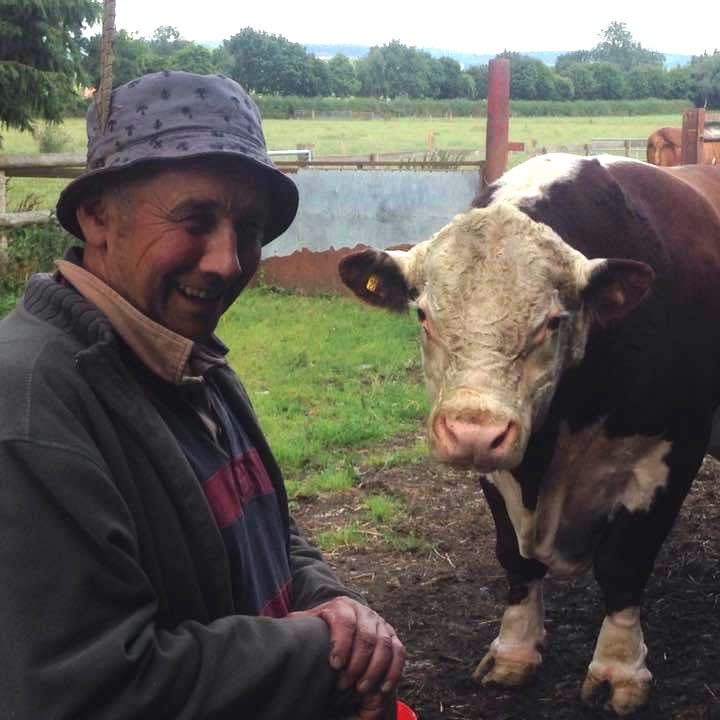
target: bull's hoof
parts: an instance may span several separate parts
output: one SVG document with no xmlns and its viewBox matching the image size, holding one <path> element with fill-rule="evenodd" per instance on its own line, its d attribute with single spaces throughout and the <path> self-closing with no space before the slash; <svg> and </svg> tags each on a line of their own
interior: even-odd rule
<svg viewBox="0 0 720 720">
<path fill-rule="evenodd" d="M 542 662 L 542 656 L 535 646 L 527 647 L 522 646 L 504 647 L 496 640 L 492 643 L 488 652 L 478 665 L 473 674 L 473 679 L 485 685 L 497 685 L 505 687 L 517 687 L 525 685 L 533 680 Z"/>
<path fill-rule="evenodd" d="M 597 703 L 599 698 L 605 696 L 609 687 L 609 698 L 605 704 L 605 708 L 621 716 L 629 715 L 644 706 L 647 702 L 651 687 L 652 677 L 647 669 L 640 670 L 632 675 L 615 678 L 612 673 L 603 672 L 597 673 L 590 669 L 584 681 L 581 692 L 581 698 L 586 704 L 593 705 Z"/>
</svg>

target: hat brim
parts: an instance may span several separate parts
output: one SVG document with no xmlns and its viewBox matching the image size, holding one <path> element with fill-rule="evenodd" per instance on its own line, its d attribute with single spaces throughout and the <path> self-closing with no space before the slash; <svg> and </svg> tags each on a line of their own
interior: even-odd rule
<svg viewBox="0 0 720 720">
<path fill-rule="evenodd" d="M 268 181 L 270 208 L 270 219 L 264 235 L 263 246 L 280 236 L 290 227 L 297 213 L 299 198 L 297 187 L 291 179 L 276 167 L 267 165 L 247 156 L 242 156 L 235 152 L 212 151 L 159 159 L 141 158 L 121 165 L 88 170 L 69 183 L 60 194 L 56 207 L 56 215 L 59 222 L 66 230 L 80 239 L 84 240 L 82 231 L 77 220 L 76 212 L 83 198 L 90 193 L 102 190 L 103 182 L 111 179 L 115 180 L 130 170 L 136 172 L 144 165 L 167 166 L 169 170 L 174 163 L 190 159 L 221 158 L 234 161 Z"/>
</svg>

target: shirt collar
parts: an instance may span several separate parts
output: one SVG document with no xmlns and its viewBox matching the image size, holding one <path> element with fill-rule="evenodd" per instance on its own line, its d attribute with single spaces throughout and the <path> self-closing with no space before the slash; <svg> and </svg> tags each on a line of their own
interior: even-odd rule
<svg viewBox="0 0 720 720">
<path fill-rule="evenodd" d="M 76 262 L 78 254 L 76 249 L 64 259 L 55 262 L 61 275 L 69 281 L 82 296 L 101 310 L 108 318 L 113 328 L 146 366 L 167 382 L 180 385 L 184 384 L 202 382 L 204 373 L 211 367 L 227 364 L 224 356 L 229 351 L 214 335 L 208 345 L 195 342 L 170 330 L 146 316 L 96 276 L 86 270 Z"/>
</svg>

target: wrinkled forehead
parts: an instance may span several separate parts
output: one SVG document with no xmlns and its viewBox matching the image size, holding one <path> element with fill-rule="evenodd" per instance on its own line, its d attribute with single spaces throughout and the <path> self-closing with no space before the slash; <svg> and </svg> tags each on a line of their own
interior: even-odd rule
<svg viewBox="0 0 720 720">
<path fill-rule="evenodd" d="M 474 323 L 480 313 L 487 322 L 496 322 L 512 314 L 514 323 L 525 317 L 532 322 L 538 314 L 546 312 L 563 285 L 563 258 L 556 245 L 559 238 L 547 227 L 534 222 L 518 211 L 502 212 L 487 209 L 473 211 L 457 218 L 435 238 L 425 258 L 423 296 L 438 318 L 451 320 L 472 315 Z"/>
</svg>

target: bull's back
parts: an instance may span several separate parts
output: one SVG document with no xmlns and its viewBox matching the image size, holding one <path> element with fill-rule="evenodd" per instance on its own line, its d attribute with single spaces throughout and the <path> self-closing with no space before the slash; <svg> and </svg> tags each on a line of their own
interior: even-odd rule
<svg viewBox="0 0 720 720">
<path fill-rule="evenodd" d="M 672 266 L 679 273 L 678 284 L 683 285 L 683 277 L 690 279 L 694 284 L 710 281 L 715 285 L 720 279 L 720 167 L 698 165 L 660 168 L 638 163 L 618 163 L 608 168 L 621 187 L 628 201 L 644 215 L 652 225 L 659 242 L 670 257 Z"/>
</svg>

